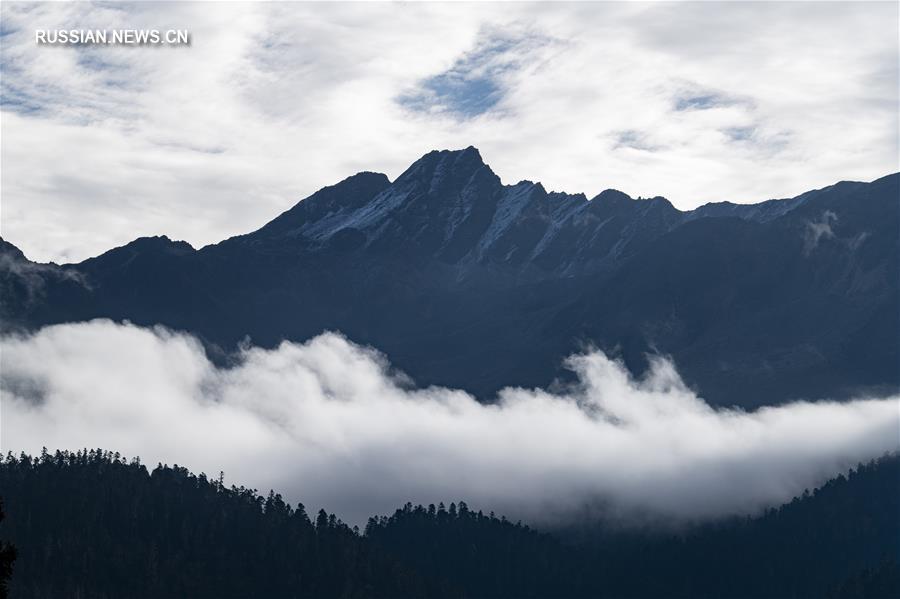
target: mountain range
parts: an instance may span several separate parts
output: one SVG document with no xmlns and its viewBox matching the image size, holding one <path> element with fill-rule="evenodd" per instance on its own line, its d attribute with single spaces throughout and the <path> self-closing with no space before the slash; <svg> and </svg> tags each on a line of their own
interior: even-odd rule
<svg viewBox="0 0 900 599">
<path fill-rule="evenodd" d="M 271 347 L 284 340 L 304 341 L 325 330 L 340 331 L 356 342 L 373 345 L 420 385 L 445 385 L 465 389 L 488 402 L 503 385 L 542 386 L 569 380 L 562 363 L 567 354 L 595 347 L 618 357 L 638 377 L 654 353 L 671 356 L 686 382 L 711 404 L 751 408 L 801 398 L 835 398 L 897 390 L 900 385 L 900 199 L 900 172 L 868 183 L 844 181 L 791 198 L 752 204 L 715 203 L 682 212 L 664 198 L 634 199 L 614 189 L 592 198 L 549 191 L 531 180 L 505 186 L 472 146 L 462 150 L 429 152 L 393 181 L 383 174 L 362 172 L 312 194 L 256 231 L 198 249 L 163 236 L 142 238 L 77 264 L 36 264 L 8 241 L 0 240 L 0 315 L 4 332 L 33 330 L 45 325 L 104 317 L 146 325 L 160 324 L 195 334 L 215 361 L 227 365 L 242 342 Z"/>
</svg>

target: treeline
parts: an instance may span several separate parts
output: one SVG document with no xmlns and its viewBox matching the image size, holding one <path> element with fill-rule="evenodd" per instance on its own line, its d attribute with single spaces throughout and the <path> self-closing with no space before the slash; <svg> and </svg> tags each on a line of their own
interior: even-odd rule
<svg viewBox="0 0 900 599">
<path fill-rule="evenodd" d="M 230 487 L 177 466 L 158 466 L 149 472 L 138 460 L 126 461 L 118 454 L 97 450 L 14 457 L 8 454 L 0 466 L 0 492 L 6 500 L 7 518 L 2 530 L 3 537 L 12 540 L 18 551 L 10 586 L 12 597 L 59 598 L 269 597 L 274 598 L 311 597 L 434 596 L 432 590 L 418 577 L 378 551 L 333 515 L 321 511 L 311 519 L 302 505 L 288 506 L 277 493 L 264 498 L 249 488 Z"/>
<path fill-rule="evenodd" d="M 454 582 L 465 596 L 504 597 L 733 598 L 900 598 L 900 456 L 890 456 L 867 464 L 832 480 L 819 489 L 755 518 L 737 518 L 675 532 L 626 530 L 581 524 L 578 531 L 558 531 L 553 537 L 471 511 L 464 505 L 447 510 L 406 506 L 389 518 L 371 519 L 365 535 L 426 576 Z"/>
<path fill-rule="evenodd" d="M 388 517 L 372 518 L 362 533 L 321 510 L 311 518 L 301 504 L 290 506 L 274 492 L 266 496 L 173 466 L 147 467 L 112 453 L 94 450 L 0 459 L 0 494 L 5 500 L 7 519 L 0 524 L 0 538 L 14 542 L 17 552 L 10 584 L 12 598 L 262 597 L 279 598 L 304 597 L 829 597 L 851 599 L 900 596 L 900 456 L 887 457 L 868 464 L 757 518 L 736 519 L 679 532 L 638 532 L 583 525 L 577 537 L 570 531 L 550 534 L 471 509 L 464 502 L 425 507 L 408 504 Z M 5 558 L 0 551 L 0 579 Z"/>
<path fill-rule="evenodd" d="M 370 518 L 365 530 L 365 537 L 373 544 L 400 558 L 430 580 L 442 581 L 445 589 L 457 596 L 474 597 L 556 597 L 597 596 L 598 585 L 591 567 L 574 548 L 545 533 L 539 533 L 520 523 L 513 524 L 504 518 L 471 511 L 465 502 L 455 504 L 423 507 L 408 504 L 389 517 Z"/>
</svg>

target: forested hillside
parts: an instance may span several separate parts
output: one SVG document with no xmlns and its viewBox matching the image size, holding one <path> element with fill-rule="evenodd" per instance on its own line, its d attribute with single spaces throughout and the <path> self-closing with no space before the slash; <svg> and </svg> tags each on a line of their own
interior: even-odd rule
<svg viewBox="0 0 900 599">
<path fill-rule="evenodd" d="M 14 542 L 18 551 L 11 582 L 12 597 L 426 597 L 895 597 L 900 596 L 898 526 L 900 511 L 900 457 L 887 457 L 862 467 L 761 516 L 666 532 L 581 524 L 577 535 L 570 531 L 540 532 L 473 509 L 462 502 L 428 507 L 407 505 L 388 517 L 372 518 L 362 533 L 322 511 L 310 519 L 302 505 L 289 506 L 277 493 L 262 497 L 254 490 L 226 486 L 218 479 L 193 475 L 182 467 L 157 466 L 154 470 L 106 451 L 7 456 L 0 465 L 0 492 L 5 500 L 7 519 L 0 526 L 0 538 Z"/>
<path fill-rule="evenodd" d="M 7 502 L 8 517 L 2 537 L 13 539 L 19 551 L 11 584 L 12 597 L 328 597 L 419 596 L 434 594 L 394 560 L 385 559 L 346 525 L 322 511 L 311 520 L 302 506 L 290 507 L 275 493 L 265 498 L 246 488 L 227 488 L 217 480 L 191 474 L 179 466 L 147 469 L 137 461 L 126 462 L 116 454 L 98 451 L 7 458 L 0 468 L 0 488 Z"/>
</svg>

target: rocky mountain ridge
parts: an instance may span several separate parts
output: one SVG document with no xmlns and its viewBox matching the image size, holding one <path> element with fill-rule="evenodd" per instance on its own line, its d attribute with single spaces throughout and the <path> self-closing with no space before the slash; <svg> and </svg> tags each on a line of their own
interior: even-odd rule
<svg viewBox="0 0 900 599">
<path fill-rule="evenodd" d="M 583 195 L 549 193 L 538 183 L 526 181 L 504 186 L 472 148 L 428 153 L 392 182 L 382 173 L 359 173 L 308 197 L 258 230 L 198 250 L 165 237 L 143 238 L 75 265 L 34 264 L 7 241 L 0 246 L 0 317 L 6 330 L 27 330 L 54 323 L 105 317 L 149 325 L 160 324 L 195 333 L 223 363 L 241 340 L 271 346 L 285 339 L 302 341 L 325 330 L 340 330 L 356 341 L 372 344 L 419 383 L 463 387 L 488 401 L 502 385 L 545 385 L 566 373 L 559 367 L 567 354 L 591 346 L 616 354 L 638 375 L 646 365 L 648 352 L 671 355 L 688 382 L 713 403 L 750 407 L 798 398 L 840 397 L 898 387 L 898 173 L 869 183 L 843 182 L 793 198 L 752 205 L 716 203 L 683 213 L 662 197 L 636 200 L 610 189 L 589 200 Z"/>
</svg>

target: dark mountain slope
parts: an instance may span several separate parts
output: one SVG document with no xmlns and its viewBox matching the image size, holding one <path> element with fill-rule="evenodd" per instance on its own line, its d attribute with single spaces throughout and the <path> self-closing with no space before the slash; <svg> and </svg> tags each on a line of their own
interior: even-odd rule
<svg viewBox="0 0 900 599">
<path fill-rule="evenodd" d="M 142 239 L 79 264 L 62 266 L 33 264 L 7 243 L 0 250 L 3 327 L 29 329 L 51 323 L 107 317 L 143 324 L 162 324 L 196 333 L 218 357 L 246 338 L 267 347 L 286 339 L 302 341 L 325 330 L 340 330 L 357 342 L 373 344 L 421 384 L 441 384 L 465 388 L 486 399 L 504 385 L 545 385 L 559 375 L 562 358 L 588 344 L 619 353 L 636 373 L 642 370 L 648 350 L 671 354 L 688 382 L 714 403 L 753 406 L 800 397 L 843 396 L 864 390 L 896 390 L 900 384 L 898 325 L 898 174 L 870 183 L 841 183 L 794 198 L 750 206 L 711 205 L 683 214 L 662 197 L 638 201 L 611 189 L 588 201 L 584 196 L 550 193 L 531 181 L 505 187 L 474 148 L 428 153 L 392 183 L 381 174 L 361 173 L 314 194 L 257 231 L 197 250 L 165 238 Z"/>
<path fill-rule="evenodd" d="M 614 339 L 622 345 L 626 359 L 640 370 L 647 342 L 676 357 L 679 367 L 711 397 L 725 397 L 733 388 L 754 388 L 759 397 L 744 399 L 743 405 L 763 405 L 773 396 L 804 397 L 841 396 L 867 389 L 896 386 L 898 313 L 897 278 L 900 274 L 896 236 L 897 210 L 896 178 L 873 183 L 875 194 L 866 186 L 858 186 L 862 194 L 838 195 L 840 188 L 807 201 L 803 206 L 770 223 L 732 218 L 703 219 L 687 223 L 655 240 L 608 281 L 597 286 L 565 320 L 582 324 L 573 332 L 587 338 Z M 817 241 L 811 241 L 811 234 L 825 219 L 833 221 Z M 618 319 L 601 319 L 596 314 L 618 314 Z"/>
<path fill-rule="evenodd" d="M 365 205 L 376 195 L 391 185 L 386 176 L 379 173 L 361 172 L 335 185 L 324 188 L 277 217 L 256 232 L 249 235 L 250 239 L 264 238 L 285 240 L 304 237 L 304 226 L 325 219 L 340 221 L 355 210 Z"/>
</svg>

